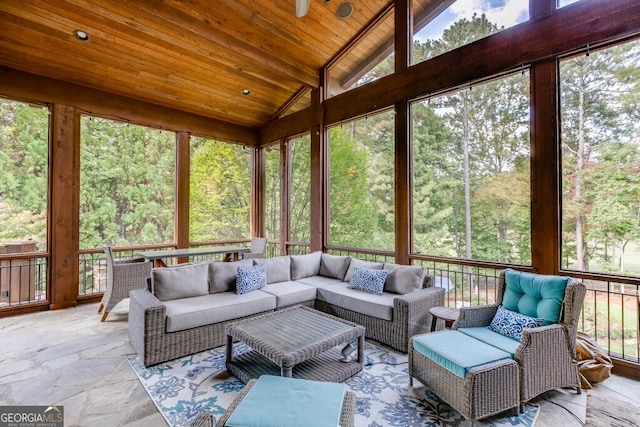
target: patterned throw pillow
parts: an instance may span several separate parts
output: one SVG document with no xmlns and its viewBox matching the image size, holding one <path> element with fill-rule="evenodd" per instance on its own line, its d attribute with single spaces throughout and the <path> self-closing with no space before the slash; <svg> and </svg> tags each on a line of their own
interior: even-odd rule
<svg viewBox="0 0 640 427">
<path fill-rule="evenodd" d="M 544 323 L 544 318 L 534 318 L 509 310 L 500 305 L 489 327 L 489 329 L 500 334 L 516 339 L 520 341 L 522 338 L 523 329 L 527 328 L 533 328 L 538 327 Z"/>
<path fill-rule="evenodd" d="M 356 267 L 352 277 L 348 286 L 348 288 L 362 290 L 378 295 L 382 295 L 384 286 L 388 271 L 372 269 L 361 267 Z"/>
<path fill-rule="evenodd" d="M 243 267 L 241 266 L 237 267 L 236 294 L 241 295 L 264 287 L 267 285 L 266 270 L 266 264 L 259 264 L 251 267 Z"/>
</svg>

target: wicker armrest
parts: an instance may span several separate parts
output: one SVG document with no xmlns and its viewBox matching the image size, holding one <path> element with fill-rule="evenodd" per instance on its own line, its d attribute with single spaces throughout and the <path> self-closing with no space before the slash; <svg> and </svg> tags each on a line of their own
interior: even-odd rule
<svg viewBox="0 0 640 427">
<path fill-rule="evenodd" d="M 563 357 L 569 354 L 572 359 L 575 357 L 569 338 L 564 326 L 560 324 L 553 324 L 536 328 L 524 329 L 521 344 L 516 351 L 515 356 L 516 360 L 522 363 L 524 362 L 529 363 L 539 358 L 548 362 L 548 356 L 554 352 L 562 355 Z"/>
<path fill-rule="evenodd" d="M 459 316 L 452 326 L 452 329 L 474 327 L 488 326 L 491 322 L 497 310 L 497 305 L 482 305 L 484 306 L 461 307 Z"/>
<path fill-rule="evenodd" d="M 130 291 L 129 324 L 129 337 L 132 345 L 139 355 L 145 354 L 145 342 L 147 336 L 157 336 L 165 334 L 166 314 L 166 309 L 162 302 L 155 297 L 152 293 L 145 289 L 138 289 Z"/>
<path fill-rule="evenodd" d="M 445 289 L 438 287 L 423 288 L 394 298 L 394 321 L 406 316 L 408 331 L 407 339 L 414 335 L 426 332 L 430 329 L 431 320 L 429 310 L 430 308 L 444 305 Z"/>
</svg>

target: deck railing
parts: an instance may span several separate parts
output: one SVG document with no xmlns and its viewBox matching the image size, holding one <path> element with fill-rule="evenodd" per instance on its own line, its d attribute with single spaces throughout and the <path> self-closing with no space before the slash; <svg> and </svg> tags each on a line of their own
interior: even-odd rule
<svg viewBox="0 0 640 427">
<path fill-rule="evenodd" d="M 571 276 L 583 281 L 588 289 L 583 306 L 579 328 L 590 336 L 613 357 L 640 364 L 640 279 L 622 277 L 614 279 L 593 273 L 567 272 Z M 410 260 L 415 265 L 424 266 L 428 273 L 434 277 L 436 285 L 446 289 L 445 305 L 453 307 L 494 303 L 496 299 L 498 275 L 507 265 L 415 255 Z M 47 254 L 0 255 L 0 309 L 20 305 L 47 302 Z M 101 249 L 81 250 L 79 257 L 80 276 L 79 295 L 88 296 L 102 293 L 106 284 L 106 263 L 104 253 Z M 349 255 L 366 260 L 384 262 L 395 262 L 393 252 L 329 246 L 326 252 L 337 255 Z M 135 257 L 137 252 L 176 247 L 170 243 L 161 245 L 114 248 L 114 254 L 118 259 Z M 248 244 L 248 239 L 200 242 L 192 243 L 191 247 Z M 287 253 L 294 255 L 309 253 L 308 243 L 286 242 Z M 280 252 L 280 244 L 276 241 L 269 241 L 266 250 L 266 257 L 276 257 Z M 190 262 L 218 261 L 224 255 L 205 255 L 191 258 Z M 527 266 L 513 266 L 524 271 L 530 271 Z M 167 260 L 170 265 L 175 260 Z"/>
<path fill-rule="evenodd" d="M 18 255 L 4 255 L 0 256 L 0 309 L 8 307 L 43 302 L 47 300 L 47 255 L 27 253 Z"/>
</svg>

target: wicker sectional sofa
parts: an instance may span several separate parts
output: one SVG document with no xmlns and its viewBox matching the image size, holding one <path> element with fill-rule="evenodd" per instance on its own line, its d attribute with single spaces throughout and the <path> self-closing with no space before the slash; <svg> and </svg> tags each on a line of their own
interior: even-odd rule
<svg viewBox="0 0 640 427">
<path fill-rule="evenodd" d="M 317 309 L 365 326 L 367 337 L 406 353 L 408 342 L 411 336 L 428 331 L 431 322 L 430 307 L 444 305 L 444 289 L 432 286 L 432 279 L 421 267 L 364 261 L 356 258 L 315 252 L 307 255 L 295 255 L 264 259 L 250 259 L 233 262 L 215 262 L 183 265 L 152 270 L 150 289 L 133 290 L 130 295 L 129 328 L 130 341 L 146 367 L 223 345 L 226 341 L 225 325 L 233 321 L 300 304 Z M 388 271 L 382 296 L 348 287 L 356 267 Z M 238 296 L 235 287 L 237 267 L 249 267 L 255 264 L 265 264 L 267 286 Z"/>
</svg>

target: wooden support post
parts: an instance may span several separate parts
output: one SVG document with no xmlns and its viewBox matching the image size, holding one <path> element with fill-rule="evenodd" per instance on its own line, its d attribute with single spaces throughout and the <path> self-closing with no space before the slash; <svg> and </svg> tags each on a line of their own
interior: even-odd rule
<svg viewBox="0 0 640 427">
<path fill-rule="evenodd" d="M 52 108 L 52 135 L 50 147 L 50 169 L 49 242 L 48 249 L 50 254 L 49 271 L 50 284 L 49 293 L 50 309 L 56 309 L 76 306 L 79 282 L 79 197 L 80 175 L 80 125 L 79 116 L 74 108 L 66 105 L 55 104 Z"/>
</svg>

